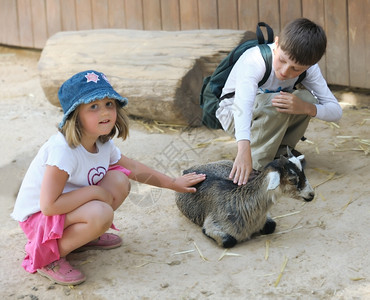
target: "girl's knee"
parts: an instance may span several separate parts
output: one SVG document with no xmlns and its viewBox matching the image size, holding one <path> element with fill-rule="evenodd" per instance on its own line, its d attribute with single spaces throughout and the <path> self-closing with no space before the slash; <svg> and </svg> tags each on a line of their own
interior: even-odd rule
<svg viewBox="0 0 370 300">
<path fill-rule="evenodd" d="M 114 210 L 118 208 L 123 202 L 126 199 L 130 192 L 131 186 L 130 180 L 129 179 L 125 174 L 121 173 L 120 179 L 118 180 L 117 185 L 117 192 L 113 194 L 114 198 L 114 202 L 115 208 L 113 205 L 113 208 Z"/>
<path fill-rule="evenodd" d="M 123 195 L 124 194 L 126 194 L 126 197 L 129 193 L 131 188 L 131 184 L 129 179 L 126 175 L 121 172 L 119 181 L 118 186 L 121 187 Z"/>
<path fill-rule="evenodd" d="M 114 216 L 114 212 L 111 206 L 108 204 L 104 202 L 100 201 L 90 201 L 87 213 L 88 223 L 100 230 L 106 231 L 111 225 L 113 221 Z"/>
<path fill-rule="evenodd" d="M 102 186 L 109 184 L 110 185 L 113 187 L 124 187 L 128 188 L 129 186 L 129 180 L 127 176 L 127 175 L 120 171 L 115 170 L 111 170 L 107 172 L 102 181 Z"/>
<path fill-rule="evenodd" d="M 107 172 L 107 173 L 103 179 L 101 185 L 104 189 L 105 188 L 113 195 L 114 201 L 112 206 L 114 210 L 118 208 L 121 205 L 128 195 L 130 191 L 131 185 L 129 179 L 126 174 L 125 174 L 120 171 L 114 170 L 112 170 Z"/>
<path fill-rule="evenodd" d="M 111 183 L 114 189 L 113 189 L 112 193 L 118 196 L 122 194 L 123 198 L 124 200 L 130 192 L 131 184 L 128 177 L 123 173 L 119 171 L 109 171 L 113 173 L 111 177 Z"/>
</svg>

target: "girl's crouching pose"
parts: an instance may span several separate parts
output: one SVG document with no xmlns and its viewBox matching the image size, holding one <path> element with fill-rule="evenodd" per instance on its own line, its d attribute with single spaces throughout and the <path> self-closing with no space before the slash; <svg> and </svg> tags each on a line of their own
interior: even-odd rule
<svg viewBox="0 0 370 300">
<path fill-rule="evenodd" d="M 30 273 L 37 272 L 57 283 L 67 285 L 81 284 L 86 278 L 82 273 L 67 262 L 66 256 L 73 251 L 83 251 L 89 249 L 110 249 L 118 247 L 122 244 L 121 238 L 115 234 L 105 233 L 110 227 L 114 228 L 113 222 L 114 212 L 123 202 L 130 192 L 130 179 L 164 188 L 168 188 L 180 192 L 195 192 L 194 184 L 204 180 L 205 175 L 192 173 L 173 179 L 121 154 L 119 149 L 113 143 L 112 138 L 116 136 L 125 140 L 128 135 L 128 119 L 123 108 L 127 103 L 127 99 L 119 95 L 112 87 L 103 73 L 91 70 L 76 74 L 65 82 L 61 87 L 58 94 L 64 113 L 64 117 L 59 125 L 59 132 L 48 140 L 41 148 L 31 164 L 24 178 L 11 216 L 19 222 L 28 239 L 25 249 L 27 253 L 22 265 Z"/>
</svg>

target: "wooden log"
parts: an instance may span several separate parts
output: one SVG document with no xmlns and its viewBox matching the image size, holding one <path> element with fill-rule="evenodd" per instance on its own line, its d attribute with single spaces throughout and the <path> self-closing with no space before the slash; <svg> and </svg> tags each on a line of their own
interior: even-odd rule
<svg viewBox="0 0 370 300">
<path fill-rule="evenodd" d="M 151 31 L 108 29 L 97 30 L 62 32 L 51 37 L 44 48 L 38 65 L 40 76 L 41 85 L 48 100 L 55 105 L 59 105 L 57 94 L 59 87 L 63 82 L 74 74 L 85 70 L 92 69 L 105 73 L 114 88 L 119 93 L 129 99 L 127 110 L 132 115 L 173 124 L 200 125 L 201 109 L 199 105 L 199 95 L 204 77 L 212 73 L 220 61 L 237 45 L 245 38 L 247 32 L 234 30 L 167 31 Z"/>
</svg>

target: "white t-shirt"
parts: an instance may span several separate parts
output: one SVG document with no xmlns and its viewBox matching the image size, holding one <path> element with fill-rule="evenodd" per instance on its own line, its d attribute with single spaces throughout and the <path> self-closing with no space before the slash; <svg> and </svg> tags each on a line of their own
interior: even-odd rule
<svg viewBox="0 0 370 300">
<path fill-rule="evenodd" d="M 69 147 L 62 133 L 59 132 L 50 138 L 40 149 L 38 153 L 31 163 L 22 182 L 11 217 L 18 221 L 24 221 L 31 215 L 40 211 L 40 191 L 46 165 L 55 166 L 68 173 L 69 177 L 64 188 L 63 193 L 65 193 L 85 186 L 97 184 L 107 172 L 109 165 L 116 164 L 121 157 L 120 151 L 111 140 L 103 144 L 99 142 L 96 143 L 98 149 L 97 153 L 90 153 L 81 145 L 73 149 Z"/>
<path fill-rule="evenodd" d="M 220 108 L 216 111 L 216 116 L 225 130 L 228 129 L 233 117 L 235 124 L 235 132 L 236 140 L 250 140 L 250 130 L 254 103 L 256 95 L 260 93 L 278 92 L 282 90 L 292 92 L 295 83 L 298 77 L 283 81 L 276 78 L 273 66 L 268 80 L 259 89 L 258 84 L 262 79 L 265 73 L 266 69 L 264 60 L 258 47 L 254 47 L 249 49 L 238 59 L 231 71 L 222 91 L 222 96 L 231 92 L 235 92 L 235 97 L 220 101 Z M 322 75 L 318 63 L 308 68 L 305 79 L 301 83 L 315 96 L 316 96 L 319 102 L 316 106 L 317 110 L 316 118 L 326 121 L 338 121 L 342 115 L 342 110 L 337 100 L 328 87 L 326 81 Z M 274 53 L 275 43 L 269 45 L 272 49 L 272 60 L 274 57 Z"/>
</svg>

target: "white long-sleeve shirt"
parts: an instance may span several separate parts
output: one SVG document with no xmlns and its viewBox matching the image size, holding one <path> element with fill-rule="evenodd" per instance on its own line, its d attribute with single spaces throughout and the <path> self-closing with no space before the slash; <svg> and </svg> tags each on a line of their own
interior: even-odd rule
<svg viewBox="0 0 370 300">
<path fill-rule="evenodd" d="M 254 102 L 257 94 L 261 93 L 278 92 L 282 90 L 292 92 L 295 83 L 298 77 L 283 81 L 276 78 L 273 66 L 268 80 L 259 89 L 258 84 L 262 79 L 266 70 L 265 63 L 258 47 L 254 47 L 247 50 L 237 61 L 231 71 L 222 91 L 222 96 L 231 92 L 235 92 L 234 97 L 221 101 L 220 106 L 216 113 L 216 116 L 225 130 L 228 129 L 233 117 L 235 124 L 235 136 L 237 141 L 242 140 L 250 140 L 250 131 Z M 337 100 L 328 87 L 326 81 L 322 75 L 318 63 L 308 68 L 305 79 L 301 82 L 318 100 L 316 118 L 326 121 L 338 121 L 342 115 L 342 110 Z M 270 44 L 272 52 L 272 59 L 274 59 L 274 50 L 275 44 Z"/>
</svg>

